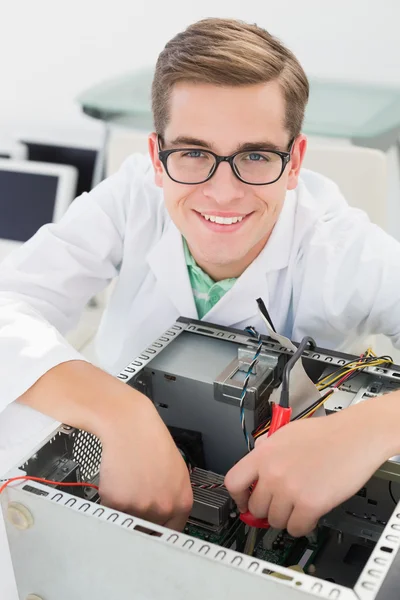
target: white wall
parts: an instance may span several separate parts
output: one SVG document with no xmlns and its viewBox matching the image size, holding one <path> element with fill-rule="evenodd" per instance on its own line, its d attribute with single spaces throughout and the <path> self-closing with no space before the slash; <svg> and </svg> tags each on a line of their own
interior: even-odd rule
<svg viewBox="0 0 400 600">
<path fill-rule="evenodd" d="M 180 0 L 140 2 L 136 0 L 69 0 L 63 3 L 52 0 L 14 0 L 4 4 L 0 29 L 0 99 L 0 134 L 30 132 L 53 138 L 57 136 L 94 143 L 99 140 L 100 126 L 95 120 L 82 116 L 74 99 L 81 91 L 100 81 L 154 62 L 166 41 L 191 22 L 207 16 L 228 16 L 258 23 L 280 38 L 295 51 L 309 75 L 400 85 L 400 0 L 284 0 L 254 0 L 250 3 L 243 0 L 202 0 L 198 3 Z"/>
</svg>

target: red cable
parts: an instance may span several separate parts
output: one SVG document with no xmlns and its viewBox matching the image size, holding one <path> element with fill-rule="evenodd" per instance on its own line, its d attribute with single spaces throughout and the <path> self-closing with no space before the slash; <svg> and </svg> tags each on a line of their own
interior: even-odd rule
<svg viewBox="0 0 400 600">
<path fill-rule="evenodd" d="M 5 490 L 8 485 L 15 481 L 22 480 L 29 480 L 36 481 L 42 483 L 54 485 L 59 485 L 67 487 L 77 487 L 77 486 L 93 488 L 97 490 L 100 488 L 94 484 L 86 483 L 62 482 L 52 481 L 42 478 L 31 476 L 20 476 L 11 478 L 4 483 L 0 488 L 0 494 Z"/>
<path fill-rule="evenodd" d="M 354 374 L 355 370 L 355 369 L 348 373 L 338 381 L 334 383 L 331 387 L 337 388 Z"/>
</svg>

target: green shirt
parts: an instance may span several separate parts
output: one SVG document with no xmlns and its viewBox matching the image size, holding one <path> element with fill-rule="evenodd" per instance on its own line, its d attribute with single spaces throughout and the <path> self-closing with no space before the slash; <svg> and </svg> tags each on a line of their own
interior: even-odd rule
<svg viewBox="0 0 400 600">
<path fill-rule="evenodd" d="M 195 303 L 199 319 L 202 319 L 222 297 L 234 284 L 237 278 L 232 278 L 226 279 L 216 282 L 198 266 L 190 252 L 186 240 L 182 236 L 185 259 Z"/>
</svg>

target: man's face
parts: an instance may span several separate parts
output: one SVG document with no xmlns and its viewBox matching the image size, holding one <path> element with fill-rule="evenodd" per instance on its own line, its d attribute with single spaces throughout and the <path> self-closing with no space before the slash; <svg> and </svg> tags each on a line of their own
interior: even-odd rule
<svg viewBox="0 0 400 600">
<path fill-rule="evenodd" d="M 174 182 L 168 176 L 159 160 L 156 134 L 150 134 L 149 147 L 155 171 L 156 184 L 163 188 L 166 207 L 174 223 L 184 236 L 196 261 L 212 276 L 239 276 L 263 248 L 268 239 L 281 211 L 287 189 L 296 188 L 300 168 L 306 147 L 305 136 L 298 137 L 293 147 L 291 160 L 279 180 L 269 185 L 250 185 L 238 180 L 227 162 L 221 163 L 210 180 L 200 184 L 188 185 Z M 255 149 L 278 149 L 287 152 L 290 141 L 289 133 L 285 128 L 285 103 L 278 82 L 240 87 L 227 87 L 184 82 L 174 85 L 170 100 L 170 119 L 163 136 L 163 149 L 182 148 L 191 148 L 199 150 L 211 150 L 220 155 L 231 155 L 245 145 L 247 151 L 254 142 Z M 241 217 L 240 221 L 230 224 L 219 224 L 206 217 Z"/>
</svg>

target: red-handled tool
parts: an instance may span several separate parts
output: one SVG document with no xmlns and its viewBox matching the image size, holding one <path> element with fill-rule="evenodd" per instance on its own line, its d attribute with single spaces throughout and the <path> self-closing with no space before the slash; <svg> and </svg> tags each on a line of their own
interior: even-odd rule
<svg viewBox="0 0 400 600">
<path fill-rule="evenodd" d="M 290 407 L 286 408 L 278 404 L 272 404 L 272 415 L 271 424 L 267 436 L 268 437 L 274 433 L 279 429 L 290 422 L 292 410 Z M 248 511 L 241 514 L 240 519 L 249 526 L 258 529 L 265 529 L 269 528 L 268 520 L 265 518 L 258 519 Z M 252 487 L 253 492 L 257 484 L 257 483 L 256 481 Z"/>
<path fill-rule="evenodd" d="M 297 349 L 285 365 L 282 376 L 282 386 L 279 404 L 272 404 L 272 416 L 268 436 L 272 435 L 279 429 L 290 422 L 292 413 L 289 402 L 289 381 L 290 371 L 301 357 L 303 352 L 308 344 L 315 348 L 315 341 L 310 336 L 305 336 L 300 343 Z M 267 518 L 259 519 L 256 518 L 248 511 L 240 515 L 240 519 L 250 527 L 245 543 L 244 554 L 253 555 L 258 535 L 258 529 L 269 529 L 269 524 Z M 253 492 L 257 483 L 256 481 L 251 488 Z"/>
</svg>

